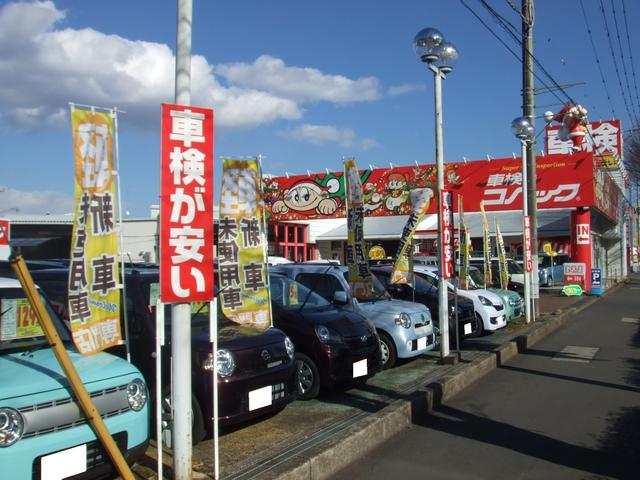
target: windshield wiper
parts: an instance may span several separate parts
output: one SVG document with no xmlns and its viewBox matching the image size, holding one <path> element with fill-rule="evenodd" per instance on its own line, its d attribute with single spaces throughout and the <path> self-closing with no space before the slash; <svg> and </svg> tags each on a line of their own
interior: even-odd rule
<svg viewBox="0 0 640 480">
<path fill-rule="evenodd" d="M 310 297 L 311 293 L 314 291 L 317 284 L 321 276 L 317 276 L 314 280 L 312 284 L 313 288 L 309 288 L 309 290 L 303 302 L 298 309 L 297 312 L 298 313 L 303 309 L 307 302 Z M 326 275 L 330 269 L 335 265 L 331 264 L 327 268 L 321 275 Z"/>
</svg>

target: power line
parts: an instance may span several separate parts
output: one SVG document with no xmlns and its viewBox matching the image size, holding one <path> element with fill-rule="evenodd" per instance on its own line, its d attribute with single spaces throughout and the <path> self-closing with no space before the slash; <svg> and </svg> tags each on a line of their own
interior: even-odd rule
<svg viewBox="0 0 640 480">
<path fill-rule="evenodd" d="M 626 36 L 629 52 L 630 61 L 634 83 L 636 98 L 636 102 L 640 108 L 640 97 L 638 93 L 637 79 L 636 76 L 633 58 L 631 44 L 629 34 L 629 30 L 628 26 L 626 8 L 625 4 L 625 0 L 622 0 L 623 12 L 623 16 L 625 23 Z"/>
<path fill-rule="evenodd" d="M 618 118 L 615 111 L 607 85 L 595 44 L 590 26 L 589 25 L 588 20 L 584 6 L 583 1 L 584 0 L 580 0 L 581 7 L 587 30 L 594 54 L 596 62 L 601 78 L 612 113 L 614 118 Z"/>
<path fill-rule="evenodd" d="M 615 7 L 615 1 L 611 1 L 612 8 L 618 43 L 620 50 L 621 61 L 625 78 L 626 85 L 632 110 L 634 115 L 635 122 L 638 123 L 638 118 L 637 114 L 631 93 L 631 87 L 630 89 L 629 79 L 627 71 L 625 58 L 624 51 L 622 45 Z"/>
</svg>

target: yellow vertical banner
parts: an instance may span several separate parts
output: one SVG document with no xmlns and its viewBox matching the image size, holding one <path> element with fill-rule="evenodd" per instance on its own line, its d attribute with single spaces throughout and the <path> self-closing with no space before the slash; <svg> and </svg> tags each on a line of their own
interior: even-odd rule
<svg viewBox="0 0 640 480">
<path fill-rule="evenodd" d="M 344 171 L 347 205 L 347 216 L 348 236 L 346 257 L 349 274 L 349 281 L 353 296 L 359 299 L 373 298 L 375 294 L 373 290 L 373 278 L 368 266 L 368 261 L 365 254 L 363 233 L 364 225 L 363 191 L 360 177 L 356 166 L 355 159 L 344 159 Z"/>
<path fill-rule="evenodd" d="M 458 195 L 459 225 L 459 257 L 460 262 L 459 281 L 459 287 L 464 290 L 469 289 L 469 281 L 468 277 L 469 273 L 469 246 L 467 242 L 467 228 L 465 222 L 464 216 L 463 199 L 462 195 Z"/>
<path fill-rule="evenodd" d="M 267 265 L 265 261 L 266 245 L 263 218 L 262 197 L 260 187 L 260 167 L 257 159 L 242 159 L 224 158 L 223 164 L 218 235 L 218 279 L 220 290 L 220 302 L 223 313 L 233 322 L 260 330 L 268 329 L 272 326 Z"/>
<path fill-rule="evenodd" d="M 461 275 L 461 289 L 469 289 L 469 275 L 470 259 L 470 255 L 472 248 L 470 232 L 468 225 L 464 225 L 463 230 L 464 246 L 462 252 L 463 258 L 462 256 Z"/>
<path fill-rule="evenodd" d="M 433 196 L 433 191 L 428 188 L 413 189 L 410 193 L 411 213 L 403 229 L 395 258 L 393 271 L 391 277 L 390 283 L 397 284 L 408 284 L 411 280 L 412 270 L 408 253 L 412 245 L 413 236 L 419 224 L 429 207 Z"/>
<path fill-rule="evenodd" d="M 87 110 L 72 106 L 71 111 L 75 169 L 74 182 L 74 215 L 68 285 L 68 305 L 70 325 L 75 345 L 82 354 L 92 354 L 121 343 L 120 316 L 120 283 L 117 230 L 115 220 L 116 208 L 114 150 L 114 111 L 96 112 L 94 108 Z"/>
<path fill-rule="evenodd" d="M 496 233 L 496 238 L 498 250 L 498 257 L 500 273 L 500 279 L 501 289 L 507 289 L 509 277 L 504 242 L 497 220 L 494 218 L 495 227 Z"/>
<path fill-rule="evenodd" d="M 481 200 L 480 205 L 482 215 L 483 225 L 483 256 L 484 278 L 484 287 L 491 286 L 493 282 L 492 280 L 491 261 L 491 246 L 489 232 L 489 226 L 486 214 L 484 207 L 484 202 Z"/>
</svg>

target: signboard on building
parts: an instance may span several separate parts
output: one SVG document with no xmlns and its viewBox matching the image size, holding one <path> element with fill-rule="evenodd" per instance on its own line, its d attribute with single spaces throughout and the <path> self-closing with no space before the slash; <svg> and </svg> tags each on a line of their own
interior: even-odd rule
<svg viewBox="0 0 640 480">
<path fill-rule="evenodd" d="M 213 262 L 214 241 L 213 232 L 213 110 L 181 105 L 162 104 L 161 142 L 160 279 L 160 299 L 165 303 L 209 301 L 213 299 L 214 287 Z"/>
<path fill-rule="evenodd" d="M 583 224 L 575 224 L 575 232 L 576 244 L 581 245 L 590 245 L 590 225 L 587 223 Z"/>
<path fill-rule="evenodd" d="M 8 260 L 10 256 L 10 243 L 9 245 L 10 237 L 10 221 L 6 219 L 0 219 L 0 260 Z"/>
<path fill-rule="evenodd" d="M 622 158 L 623 145 L 622 140 L 622 132 L 621 125 L 619 120 L 606 120 L 608 121 L 591 122 L 587 125 L 588 133 L 582 145 L 582 150 L 588 152 L 592 152 L 594 156 L 599 162 L 598 168 L 618 168 L 618 159 Z M 558 137 L 558 132 L 561 125 L 546 126 L 546 149 L 548 154 L 567 154 L 571 153 L 572 141 L 561 141 Z"/>
<path fill-rule="evenodd" d="M 265 206 L 272 221 L 305 220 L 346 217 L 345 186 L 342 172 L 264 178 Z M 522 208 L 522 184 L 521 163 L 519 159 L 507 158 L 488 161 L 445 163 L 445 188 L 458 195 L 464 195 L 466 211 L 480 211 L 480 202 L 484 202 L 487 211 L 504 210 L 518 210 Z M 567 208 L 594 205 L 593 159 L 589 151 L 570 155 L 550 155 L 537 157 L 537 198 L 538 208 Z M 435 164 L 358 171 L 363 188 L 363 212 L 367 217 L 401 215 L 411 214 L 410 192 L 418 188 L 434 188 L 437 184 Z M 435 201 L 426 213 L 436 213 Z"/>
<path fill-rule="evenodd" d="M 584 290 L 586 287 L 586 263 L 566 263 L 563 265 L 564 271 L 564 283 L 567 285 L 578 285 Z"/>
</svg>

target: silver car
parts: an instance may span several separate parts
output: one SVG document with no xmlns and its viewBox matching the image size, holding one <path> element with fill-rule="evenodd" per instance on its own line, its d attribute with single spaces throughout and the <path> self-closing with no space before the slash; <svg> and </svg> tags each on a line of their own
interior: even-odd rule
<svg viewBox="0 0 640 480">
<path fill-rule="evenodd" d="M 271 271 L 284 274 L 296 280 L 335 304 L 341 305 L 346 309 L 359 313 L 372 321 L 380 338 L 382 369 L 391 368 L 398 358 L 410 358 L 420 355 L 435 348 L 435 334 L 430 312 L 424 305 L 407 301 L 392 299 L 381 283 L 374 277 L 374 289 L 378 295 L 375 299 L 360 299 L 352 295 L 348 280 L 348 267 L 329 263 L 321 264 L 297 263 L 293 264 L 284 264 L 272 267 Z"/>
</svg>

